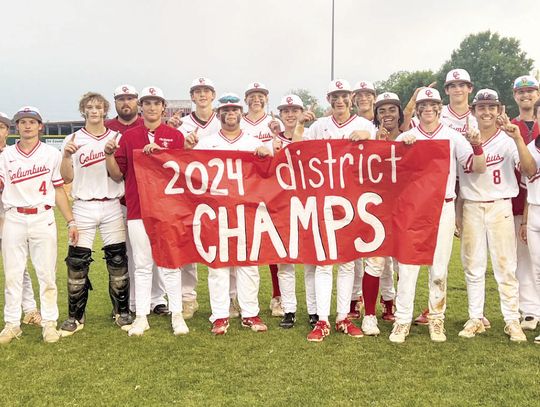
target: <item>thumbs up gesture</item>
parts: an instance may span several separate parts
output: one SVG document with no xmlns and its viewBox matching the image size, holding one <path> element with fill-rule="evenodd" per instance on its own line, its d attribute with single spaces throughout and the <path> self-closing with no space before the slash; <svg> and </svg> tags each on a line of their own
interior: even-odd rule
<svg viewBox="0 0 540 407">
<path fill-rule="evenodd" d="M 73 133 L 69 140 L 66 144 L 64 150 L 64 157 L 66 158 L 70 158 L 79 148 L 79 147 L 75 142 L 76 133 Z"/>
</svg>

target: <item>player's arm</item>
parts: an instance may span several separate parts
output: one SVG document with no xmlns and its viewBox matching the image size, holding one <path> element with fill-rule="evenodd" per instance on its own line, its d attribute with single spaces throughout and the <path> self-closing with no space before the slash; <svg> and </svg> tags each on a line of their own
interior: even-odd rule
<svg viewBox="0 0 540 407">
<path fill-rule="evenodd" d="M 411 122 L 414 115 L 415 110 L 416 106 L 416 98 L 421 89 L 426 88 L 423 86 L 416 89 L 408 102 L 406 106 L 403 110 L 404 119 L 402 124 L 399 128 L 401 132 L 405 132 L 411 128 Z M 427 86 L 431 88 L 435 86 L 437 82 L 433 82 Z"/>
<path fill-rule="evenodd" d="M 67 196 L 64 189 L 62 185 L 55 187 L 55 202 L 62 215 L 66 221 L 68 225 L 68 230 L 69 244 L 73 246 L 77 245 L 79 235 L 74 219 L 71 207 L 70 207 Z"/>
<path fill-rule="evenodd" d="M 73 168 L 72 155 L 78 150 L 78 146 L 75 143 L 75 132 L 70 139 L 65 145 L 63 149 L 63 153 L 60 168 L 60 173 L 64 181 L 67 185 L 73 181 L 74 173 Z"/>
<path fill-rule="evenodd" d="M 117 139 L 117 134 L 115 137 L 107 142 L 104 148 L 104 152 L 106 157 L 106 166 L 109 176 L 115 181 L 120 183 L 123 179 L 124 175 L 120 169 L 115 157 L 115 152 L 119 149 L 119 145 Z"/>
<path fill-rule="evenodd" d="M 522 219 L 519 230 L 518 234 L 520 239 L 526 244 L 527 244 L 527 228 L 528 208 L 528 204 L 526 201 L 525 204 Z"/>
<path fill-rule="evenodd" d="M 469 142 L 473 152 L 472 162 L 470 168 L 473 172 L 481 174 L 486 172 L 487 167 L 485 157 L 483 150 L 482 145 L 481 135 L 479 130 L 467 124 L 467 129 L 465 136 L 465 141 L 462 137 L 458 137 L 455 139 L 456 143 L 456 148 L 459 148 L 459 145 L 467 141 Z M 467 117 L 467 123 L 469 119 Z"/>
</svg>

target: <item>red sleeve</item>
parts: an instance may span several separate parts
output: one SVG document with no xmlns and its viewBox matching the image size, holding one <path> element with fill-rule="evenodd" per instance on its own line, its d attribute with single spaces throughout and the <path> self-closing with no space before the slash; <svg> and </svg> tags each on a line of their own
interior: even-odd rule
<svg viewBox="0 0 540 407">
<path fill-rule="evenodd" d="M 121 172 L 125 175 L 127 171 L 127 150 L 126 145 L 128 144 L 127 141 L 124 136 L 120 138 L 118 150 L 115 153 L 115 158 Z"/>
</svg>

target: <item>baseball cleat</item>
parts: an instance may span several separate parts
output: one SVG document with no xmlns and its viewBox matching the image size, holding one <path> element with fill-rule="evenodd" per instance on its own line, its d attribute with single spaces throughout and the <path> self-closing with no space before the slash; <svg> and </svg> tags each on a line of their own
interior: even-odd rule
<svg viewBox="0 0 540 407">
<path fill-rule="evenodd" d="M 290 313 L 285 313 L 285 314 L 282 320 L 280 321 L 279 326 L 285 329 L 288 329 L 293 327 L 296 321 L 295 313 L 293 312 L 288 312 Z"/>
<path fill-rule="evenodd" d="M 404 343 L 406 338 L 409 334 L 411 325 L 410 323 L 401 324 L 396 321 L 394 323 L 392 331 L 389 337 L 389 340 L 394 343 Z"/>
<path fill-rule="evenodd" d="M 430 337 L 433 342 L 444 342 L 448 339 L 447 338 L 445 334 L 444 324 L 444 320 L 442 319 L 433 319 L 429 321 L 429 329 Z"/>
<path fill-rule="evenodd" d="M 484 316 L 481 320 L 485 328 L 487 329 L 491 328 L 491 324 L 489 320 Z"/>
<path fill-rule="evenodd" d="M 36 309 L 29 312 L 25 313 L 22 323 L 28 325 L 32 325 L 41 326 L 42 318 L 40 312 Z"/>
<path fill-rule="evenodd" d="M 358 320 L 362 317 L 361 316 L 359 312 L 355 310 L 356 311 L 352 311 L 347 314 L 347 319 L 352 320 Z"/>
<path fill-rule="evenodd" d="M 256 332 L 266 332 L 268 328 L 259 316 L 256 316 L 252 317 L 242 318 L 242 319 L 241 323 L 242 327 L 249 328 L 253 331 Z"/>
<path fill-rule="evenodd" d="M 524 330 L 530 330 L 532 331 L 536 329 L 539 321 L 538 319 L 532 316 L 526 316 L 521 322 L 521 328 Z"/>
<path fill-rule="evenodd" d="M 310 324 L 313 329 L 319 320 L 319 318 L 318 314 L 309 314 L 309 324 Z"/>
<path fill-rule="evenodd" d="M 534 343 L 536 344 L 540 344 L 540 335 L 534 338 Z"/>
<path fill-rule="evenodd" d="M 368 336 L 376 336 L 380 334 L 380 329 L 379 331 L 377 317 L 374 315 L 365 315 L 363 319 L 361 328 L 364 334 Z"/>
<path fill-rule="evenodd" d="M 230 302 L 229 313 L 229 317 L 232 318 L 236 318 L 240 317 L 240 307 L 237 298 L 231 298 Z"/>
<path fill-rule="evenodd" d="M 155 306 L 153 310 L 153 313 L 160 316 L 167 316 L 171 314 L 166 304 L 159 304 Z"/>
<path fill-rule="evenodd" d="M 429 309 L 425 309 L 414 321 L 414 324 L 417 325 L 428 325 L 429 323 L 428 317 L 429 313 Z"/>
<path fill-rule="evenodd" d="M 115 324 L 121 328 L 123 328 L 129 326 L 128 331 L 129 329 L 133 323 L 133 317 L 130 312 L 125 312 L 127 313 L 116 314 L 114 318 Z"/>
<path fill-rule="evenodd" d="M 221 319 L 216 319 L 212 324 L 212 328 L 211 330 L 212 334 L 217 335 L 222 335 L 226 334 L 227 331 L 229 326 L 229 318 L 219 318 Z"/>
<path fill-rule="evenodd" d="M 364 336 L 364 335 L 361 329 L 352 323 L 353 322 L 347 319 L 345 319 L 340 321 L 336 321 L 336 323 L 335 327 L 336 331 L 344 333 L 351 337 L 360 338 Z"/>
<path fill-rule="evenodd" d="M 171 322 L 173 330 L 174 335 L 176 336 L 181 335 L 185 335 L 189 333 L 189 329 L 184 320 L 182 313 L 173 313 L 171 318 Z"/>
<path fill-rule="evenodd" d="M 393 322 L 395 321 L 394 310 L 394 301 L 392 300 L 383 300 L 381 296 L 381 301 L 380 301 L 382 308 L 382 314 L 381 318 L 385 321 Z"/>
<path fill-rule="evenodd" d="M 3 344 L 8 344 L 14 339 L 20 339 L 22 332 L 20 326 L 11 324 L 7 322 L 4 328 L 0 333 L 0 344 L 5 345 Z"/>
<path fill-rule="evenodd" d="M 281 302 L 281 297 L 273 297 L 270 302 L 269 307 L 272 313 L 272 316 L 278 317 L 282 317 L 285 315 Z"/>
<path fill-rule="evenodd" d="M 519 323 L 520 322 L 516 320 L 510 322 L 505 326 L 504 331 L 510 338 L 511 341 L 516 342 L 525 342 L 528 340 L 527 339 Z"/>
<path fill-rule="evenodd" d="M 84 321 L 79 321 L 72 317 L 69 317 L 68 319 L 63 322 L 60 328 L 59 332 L 62 337 L 66 337 L 70 336 L 84 328 Z"/>
<path fill-rule="evenodd" d="M 56 323 L 53 321 L 48 321 L 43 325 L 42 332 L 43 341 L 47 343 L 54 343 L 59 341 L 61 336 L 61 334 L 56 328 Z"/>
<path fill-rule="evenodd" d="M 473 338 L 476 334 L 485 333 L 485 327 L 481 320 L 476 318 L 472 318 L 467 321 L 464 325 L 464 327 L 458 334 L 459 337 L 466 338 Z"/>
<path fill-rule="evenodd" d="M 183 306 L 182 311 L 183 316 L 184 320 L 193 318 L 195 312 L 199 309 L 199 305 L 196 299 L 195 300 L 189 301 L 184 301 L 182 305 Z"/>
<path fill-rule="evenodd" d="M 323 341 L 324 338 L 330 334 L 330 326 L 328 322 L 324 321 L 318 321 L 313 329 L 307 336 L 307 340 L 311 342 L 319 342 Z"/>
<path fill-rule="evenodd" d="M 145 331 L 150 329 L 146 316 L 141 316 L 143 317 L 136 317 L 128 332 L 128 336 L 141 336 L 143 335 Z"/>
</svg>

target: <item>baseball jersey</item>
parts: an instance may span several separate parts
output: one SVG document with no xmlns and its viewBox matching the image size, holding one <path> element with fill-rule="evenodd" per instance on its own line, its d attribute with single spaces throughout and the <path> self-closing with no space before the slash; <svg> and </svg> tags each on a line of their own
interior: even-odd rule
<svg viewBox="0 0 540 407">
<path fill-rule="evenodd" d="M 191 114 L 186 116 L 182 117 L 182 124 L 178 128 L 185 136 L 192 132 L 198 127 L 197 135 L 200 140 L 206 137 L 211 134 L 218 132 L 221 128 L 221 124 L 215 112 L 213 112 L 206 124 L 202 124 L 196 117 L 193 112 Z"/>
<path fill-rule="evenodd" d="M 61 187 L 63 182 L 60 172 L 61 154 L 59 150 L 42 142 L 38 141 L 34 148 L 28 153 L 23 152 L 19 147 L 19 141 L 14 145 L 6 147 L 0 157 L 0 179 L 4 185 L 2 196 L 3 205 L 5 210 L 16 207 L 41 208 L 46 205 L 55 207 L 55 187 Z"/>
<path fill-rule="evenodd" d="M 478 128 L 477 120 L 472 114 L 470 110 L 464 114 L 460 115 L 451 109 L 450 105 L 446 105 L 442 107 L 440 118 L 440 122 L 445 125 L 457 131 L 463 135 L 465 135 L 467 130 L 467 117 L 469 121 L 469 125 L 473 128 Z"/>
<path fill-rule="evenodd" d="M 164 148 L 175 149 L 184 149 L 184 136 L 180 131 L 162 123 L 152 134 L 144 125 L 136 127 L 127 131 L 119 141 L 119 147 L 115 154 L 115 158 L 121 171 L 124 175 L 125 185 L 125 195 L 127 210 L 127 220 L 141 219 L 141 215 L 138 189 L 135 176 L 133 157 L 133 150 L 143 149 L 151 141 Z"/>
<path fill-rule="evenodd" d="M 123 134 L 124 133 L 128 130 L 132 128 L 140 126 L 144 124 L 144 119 L 140 116 L 137 117 L 137 118 L 132 124 L 128 125 L 121 123 L 118 119 L 118 117 L 105 121 L 105 126 L 110 129 L 114 131 L 117 131 Z"/>
<path fill-rule="evenodd" d="M 449 145 L 450 149 L 449 174 L 446 187 L 445 199 L 451 199 L 456 198 L 455 190 L 456 176 L 456 167 L 458 164 L 469 170 L 472 168 L 473 154 L 472 146 L 460 133 L 440 123 L 432 135 L 424 131 L 421 125 L 399 135 L 395 141 L 402 141 L 404 136 L 410 134 L 415 136 L 417 140 L 449 140 Z"/>
<path fill-rule="evenodd" d="M 291 144 L 293 142 L 292 139 L 287 138 L 284 134 L 284 132 L 279 132 L 281 133 L 278 133 L 277 137 L 282 143 L 282 148 L 284 148 Z"/>
<path fill-rule="evenodd" d="M 272 152 L 272 145 L 273 135 L 269 127 L 269 123 L 272 121 L 272 117 L 266 114 L 261 118 L 254 122 L 245 116 L 243 115 L 240 123 L 240 127 L 246 134 L 256 138 L 263 142 L 264 146 L 266 146 Z M 281 132 L 284 130 L 284 126 L 280 120 L 276 118 L 275 120 L 279 123 Z"/>
<path fill-rule="evenodd" d="M 519 156 L 517 147 L 513 139 L 504 132 L 498 130 L 489 139 L 482 143 L 482 147 L 486 158 L 486 172 L 482 174 L 474 173 L 459 167 L 460 192 L 460 196 L 465 199 L 473 201 L 489 201 L 514 197 L 517 196 L 519 188 L 514 172 L 514 170 L 519 163 Z"/>
<path fill-rule="evenodd" d="M 528 149 L 536 163 L 537 167 L 537 170 L 535 174 L 529 177 L 522 177 L 524 178 L 527 191 L 527 203 L 535 205 L 540 205 L 540 148 L 536 144 L 535 140 L 532 140 L 527 146 Z"/>
<path fill-rule="evenodd" d="M 124 182 L 116 182 L 109 177 L 106 167 L 104 148 L 106 143 L 117 135 L 117 132 L 108 129 L 101 135 L 95 136 L 88 132 L 85 128 L 82 128 L 73 134 L 75 137 L 74 142 L 79 148 L 72 156 L 72 161 L 74 174 L 71 191 L 71 195 L 74 199 L 87 200 L 108 198 L 113 199 L 122 197 L 124 194 Z M 61 151 L 63 152 L 68 142 L 72 139 L 73 135 L 69 135 L 64 140 L 62 144 Z"/>
<path fill-rule="evenodd" d="M 228 139 L 222 132 L 220 129 L 219 131 L 204 138 L 195 146 L 195 149 L 202 150 L 215 150 L 238 151 L 254 152 L 258 148 L 264 146 L 264 143 L 259 139 L 248 134 L 243 131 L 233 140 Z"/>
<path fill-rule="evenodd" d="M 324 117 L 318 119 L 310 126 L 308 130 L 304 132 L 304 140 L 348 139 L 352 131 L 359 130 L 368 131 L 371 135 L 371 139 L 375 139 L 376 129 L 372 122 L 357 115 L 352 115 L 346 122 L 339 124 L 335 119 L 333 115 Z"/>
</svg>

